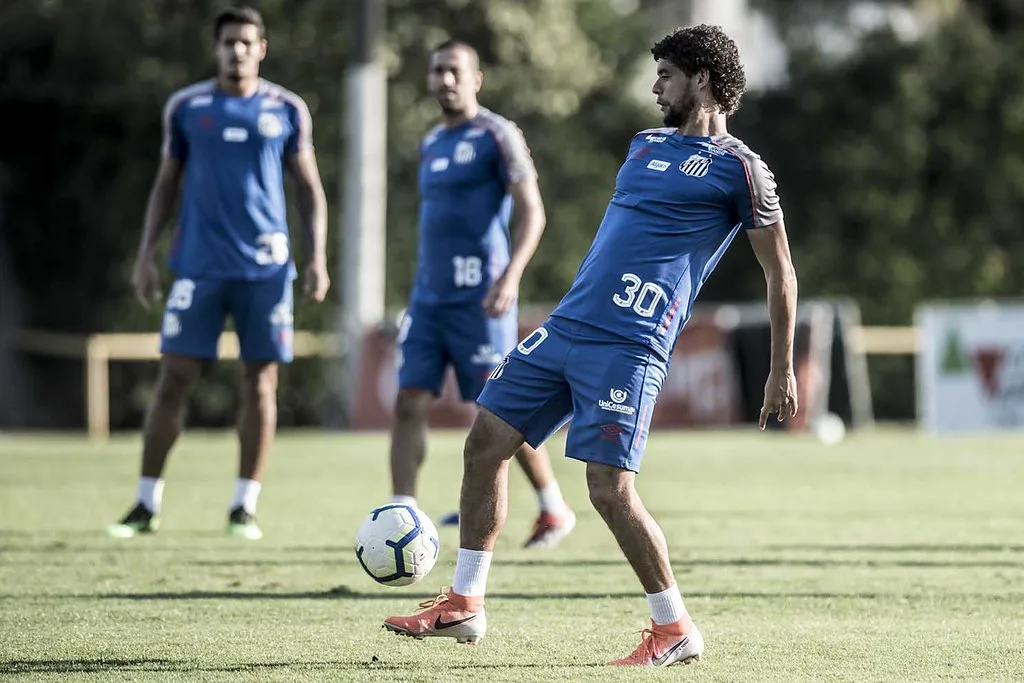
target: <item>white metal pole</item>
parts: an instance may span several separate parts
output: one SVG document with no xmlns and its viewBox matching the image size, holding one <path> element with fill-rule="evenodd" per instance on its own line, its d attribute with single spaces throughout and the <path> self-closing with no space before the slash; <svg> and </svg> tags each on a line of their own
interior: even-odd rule
<svg viewBox="0 0 1024 683">
<path fill-rule="evenodd" d="M 346 424 L 350 426 L 362 353 L 362 345 L 367 333 L 384 321 L 386 237 L 386 123 L 387 112 L 386 72 L 379 60 L 378 46 L 383 32 L 384 0 L 360 0 L 356 25 L 356 49 L 345 79 L 346 118 L 344 132 L 343 204 L 341 210 L 342 238 L 340 282 L 342 286 L 341 336 L 346 342 L 342 398 L 344 405 Z"/>
</svg>

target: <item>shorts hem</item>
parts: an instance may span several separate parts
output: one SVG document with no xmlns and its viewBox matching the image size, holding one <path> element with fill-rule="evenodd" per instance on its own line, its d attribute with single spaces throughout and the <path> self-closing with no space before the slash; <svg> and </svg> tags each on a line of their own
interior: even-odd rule
<svg viewBox="0 0 1024 683">
<path fill-rule="evenodd" d="M 206 353 L 192 352 L 184 350 L 162 348 L 158 349 L 161 356 L 175 356 L 200 361 L 215 361 L 219 360 L 219 355 L 215 352 L 212 354 Z"/>
<path fill-rule="evenodd" d="M 294 360 L 294 356 L 290 357 L 248 357 L 239 355 L 239 360 L 244 363 L 266 363 L 289 364 Z"/>
<path fill-rule="evenodd" d="M 566 452 L 564 456 L 581 462 L 590 463 L 590 462 L 613 467 L 638 474 L 639 472 L 639 464 L 635 468 L 624 464 L 620 461 L 612 463 L 602 459 L 594 457 L 587 457 L 576 455 Z"/>
<path fill-rule="evenodd" d="M 399 390 L 421 390 L 432 394 L 435 398 L 440 396 L 441 392 L 441 387 L 433 387 L 425 386 L 421 383 L 411 382 L 413 383 L 403 384 L 400 380 L 397 386 Z"/>
</svg>

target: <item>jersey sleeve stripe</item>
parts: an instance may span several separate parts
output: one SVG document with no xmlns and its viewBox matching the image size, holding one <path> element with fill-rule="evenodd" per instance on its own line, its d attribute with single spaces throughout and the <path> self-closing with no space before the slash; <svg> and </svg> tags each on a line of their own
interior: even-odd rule
<svg viewBox="0 0 1024 683">
<path fill-rule="evenodd" d="M 284 87 L 269 81 L 261 80 L 260 87 L 261 92 L 284 102 L 289 106 L 295 109 L 298 129 L 297 134 L 298 142 L 296 151 L 301 151 L 312 147 L 312 129 L 313 125 L 311 113 L 303 98 L 296 93 Z"/>
<path fill-rule="evenodd" d="M 482 126 L 494 139 L 506 167 L 509 184 L 515 184 L 529 178 L 538 176 L 524 135 L 513 122 L 497 117 L 489 112 L 481 112 L 478 121 Z"/>
<path fill-rule="evenodd" d="M 743 169 L 745 177 L 751 204 L 751 213 L 752 227 L 757 228 L 757 211 L 755 193 L 753 183 L 751 178 L 750 171 L 745 159 L 735 151 L 729 148 L 712 141 L 715 146 L 726 151 L 739 160 Z"/>
<path fill-rule="evenodd" d="M 171 138 L 173 118 L 178 109 L 190 98 L 197 95 L 212 91 L 214 86 L 213 81 L 203 81 L 183 88 L 173 93 L 168 99 L 163 110 L 162 119 L 163 135 L 161 149 L 161 155 L 165 157 L 170 155 Z"/>
<path fill-rule="evenodd" d="M 300 97 L 296 96 L 293 105 L 297 108 L 299 132 L 298 151 L 304 150 L 312 147 L 312 117 L 307 105 Z"/>
</svg>

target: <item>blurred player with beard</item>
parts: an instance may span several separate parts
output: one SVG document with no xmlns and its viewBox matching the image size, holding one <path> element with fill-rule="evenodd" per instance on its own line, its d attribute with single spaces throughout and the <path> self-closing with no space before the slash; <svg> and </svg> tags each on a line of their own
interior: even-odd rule
<svg viewBox="0 0 1024 683">
<path fill-rule="evenodd" d="M 400 356 L 399 383 L 391 435 L 392 502 L 416 506 L 417 475 L 425 457 L 428 409 L 441 391 L 447 366 L 454 368 L 462 400 L 474 402 L 497 363 L 514 347 L 518 338 L 517 307 L 519 280 L 537 247 L 546 223 L 534 165 L 523 135 L 512 122 L 478 105 L 477 96 L 483 81 L 476 50 L 461 41 L 447 41 L 436 48 L 431 57 L 427 86 L 441 107 L 443 122 L 430 131 L 421 144 L 419 176 L 420 199 L 418 264 L 410 304 L 400 324 L 398 341 Z M 537 494 L 540 511 L 525 548 L 554 547 L 572 530 L 576 518 L 563 499 L 545 448 L 522 445 L 514 453 Z"/>
<path fill-rule="evenodd" d="M 798 411 L 792 352 L 797 286 L 774 177 L 759 156 L 726 131 L 727 118 L 738 108 L 746 81 L 735 43 L 717 27 L 702 25 L 674 31 L 651 48 L 658 72 L 653 88 L 667 127 L 639 132 L 632 140 L 605 217 L 568 293 L 544 324 L 524 339 L 493 373 L 478 401 L 482 407 L 467 439 L 461 501 L 460 547 L 452 587 L 414 616 L 388 618 L 383 625 L 392 632 L 417 637 L 451 637 L 460 642 L 478 642 L 486 633 L 484 594 L 494 546 L 506 516 L 508 460 L 524 441 L 537 446 L 571 417 L 566 455 L 584 461 L 590 498 L 634 570 L 646 594 L 652 622 L 637 650 L 613 665 L 662 666 L 700 659 L 705 641 L 687 611 L 672 571 L 664 533 L 640 501 L 635 485 L 655 401 L 665 380 L 672 351 L 701 287 L 741 228 L 745 231 L 766 278 L 771 330 L 771 363 L 759 422 L 763 430 L 771 413 L 780 421 Z M 680 470 L 680 498 L 685 498 L 685 471 Z"/>
<path fill-rule="evenodd" d="M 239 474 L 229 508 L 227 528 L 230 534 L 254 540 L 263 536 L 254 519 L 263 470 L 276 429 L 277 364 L 292 360 L 293 282 L 297 274 L 291 253 L 283 176 L 286 168 L 296 180 L 300 216 L 307 232 L 307 262 L 303 272 L 305 294 L 322 303 L 329 287 L 326 259 L 327 204 L 313 149 L 310 112 L 299 95 L 258 77 L 267 48 L 262 17 L 252 8 L 238 7 L 223 10 L 213 23 L 218 76 L 174 92 L 165 106 L 163 156 L 150 195 L 132 281 L 137 298 L 147 308 L 160 296 L 155 254 L 184 179 L 180 214 L 172 241 L 169 265 L 175 276 L 167 301 L 162 327 L 160 374 L 144 426 L 142 464 L 135 507 L 117 524 L 107 528 L 112 536 L 129 537 L 158 530 L 165 461 L 182 429 L 186 404 L 204 361 L 216 360 L 218 342 L 227 314 L 232 317 L 240 346 L 242 391 L 238 430 L 240 453 Z"/>
</svg>

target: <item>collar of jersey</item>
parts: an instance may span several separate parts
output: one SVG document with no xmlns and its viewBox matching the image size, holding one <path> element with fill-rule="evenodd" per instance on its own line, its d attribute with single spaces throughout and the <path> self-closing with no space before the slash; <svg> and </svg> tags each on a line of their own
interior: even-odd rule
<svg viewBox="0 0 1024 683">
<path fill-rule="evenodd" d="M 669 137 L 680 142 L 688 143 L 697 142 L 711 142 L 714 136 L 695 136 L 685 135 L 680 133 L 677 128 Z"/>
</svg>

